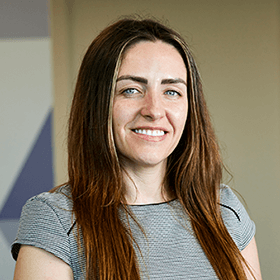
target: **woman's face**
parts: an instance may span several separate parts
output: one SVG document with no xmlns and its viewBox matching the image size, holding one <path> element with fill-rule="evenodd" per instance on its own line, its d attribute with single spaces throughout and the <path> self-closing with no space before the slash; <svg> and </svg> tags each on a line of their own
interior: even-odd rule
<svg viewBox="0 0 280 280">
<path fill-rule="evenodd" d="M 159 41 L 154 42 L 146 41 L 142 41 L 132 46 L 125 52 L 117 79 L 113 107 L 113 130 L 116 147 L 124 166 L 153 166 L 166 163 L 166 159 L 170 155 L 177 145 L 182 135 L 187 117 L 188 107 L 186 79 L 187 75 L 186 67 L 182 58 L 178 51 L 172 45 Z"/>
</svg>

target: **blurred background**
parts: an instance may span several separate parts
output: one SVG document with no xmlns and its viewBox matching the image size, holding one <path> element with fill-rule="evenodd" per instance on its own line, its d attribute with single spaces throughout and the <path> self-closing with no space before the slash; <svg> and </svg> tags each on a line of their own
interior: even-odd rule
<svg viewBox="0 0 280 280">
<path fill-rule="evenodd" d="M 15 237 L 22 206 L 28 198 L 67 180 L 66 130 L 68 115 L 78 69 L 82 58 L 92 39 L 105 27 L 123 15 L 137 14 L 157 18 L 181 33 L 190 45 L 195 57 L 202 76 L 205 94 L 225 162 L 233 175 L 229 185 L 239 191 L 245 199 L 250 216 L 255 221 L 257 228 L 256 238 L 258 246 L 263 279 L 278 280 L 280 273 L 280 218 L 280 27 L 280 2 L 276 0 L 175 0 L 171 1 L 163 0 L 34 0 L 1 0 L 0 7 L 0 217 L 0 280 L 12 279 L 15 263 L 10 254 L 10 245 Z"/>
</svg>

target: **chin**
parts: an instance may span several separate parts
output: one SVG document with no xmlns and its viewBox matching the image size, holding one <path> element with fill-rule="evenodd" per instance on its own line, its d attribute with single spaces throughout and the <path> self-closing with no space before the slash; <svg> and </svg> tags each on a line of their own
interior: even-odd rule
<svg viewBox="0 0 280 280">
<path fill-rule="evenodd" d="M 138 166 L 152 167 L 166 163 L 166 158 L 158 158 L 149 156 L 149 157 L 142 158 L 135 161 L 135 164 L 140 165 Z"/>
<path fill-rule="evenodd" d="M 152 153 L 151 151 L 143 153 L 145 152 L 137 153 L 135 150 L 134 153 L 122 153 L 124 154 L 119 153 L 120 160 L 126 167 L 133 166 L 134 168 L 141 167 L 150 167 L 161 166 L 161 165 L 166 163 L 168 155 L 166 154 L 161 153 L 157 152 Z"/>
</svg>

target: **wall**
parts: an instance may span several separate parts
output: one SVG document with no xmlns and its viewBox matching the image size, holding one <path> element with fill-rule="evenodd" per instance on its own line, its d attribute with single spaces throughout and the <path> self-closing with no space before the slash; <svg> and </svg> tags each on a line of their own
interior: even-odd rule
<svg viewBox="0 0 280 280">
<path fill-rule="evenodd" d="M 0 199 L 0 280 L 12 279 L 15 262 L 12 258 L 10 252 L 10 245 L 16 235 L 21 209 L 26 200 L 36 194 L 48 190 L 53 187 L 52 153 L 52 121 L 53 115 L 52 102 L 51 43 L 48 25 L 48 5 L 47 0 L 38 0 L 34 1 L 24 0 L 15 0 L 11 1 L 1 1 L 0 8 L 0 90 Z"/>
<path fill-rule="evenodd" d="M 172 1 L 152 0 L 133 1 L 117 0 L 96 0 L 62 1 L 53 1 L 52 20 L 57 32 L 63 34 L 64 38 L 58 35 L 54 37 L 54 42 L 60 42 L 60 46 L 54 47 L 54 54 L 63 46 L 65 51 L 62 58 L 56 57 L 55 68 L 59 72 L 60 67 L 66 67 L 63 77 L 65 84 L 62 92 L 55 86 L 55 96 L 64 100 L 55 110 L 63 112 L 56 119 L 57 130 L 60 134 L 56 142 L 56 150 L 65 150 L 65 135 L 61 132 L 63 128 L 62 121 L 66 119 L 78 69 L 85 50 L 93 38 L 108 24 L 123 15 L 134 13 L 154 16 L 167 22 L 185 36 L 195 55 L 202 75 L 205 93 L 222 149 L 223 156 L 233 175 L 230 185 L 239 191 L 246 200 L 249 212 L 257 227 L 256 237 L 258 245 L 263 276 L 264 279 L 278 279 L 280 274 L 279 260 L 280 256 L 280 224 L 278 220 L 280 191 L 279 185 L 280 179 L 279 145 L 280 141 L 279 122 L 280 59 L 279 54 L 280 41 L 279 34 L 280 20 L 278 0 L 217 0 L 213 1 L 201 0 L 176 0 Z M 66 157 L 62 153 L 56 157 L 57 182 L 62 183 L 65 177 Z M 55 26 L 55 20 L 61 24 Z"/>
</svg>

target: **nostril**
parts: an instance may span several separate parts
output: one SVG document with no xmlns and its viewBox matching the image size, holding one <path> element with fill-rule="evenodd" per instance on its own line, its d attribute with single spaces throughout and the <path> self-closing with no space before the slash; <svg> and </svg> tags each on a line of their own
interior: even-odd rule
<svg viewBox="0 0 280 280">
<path fill-rule="evenodd" d="M 146 118 L 153 119 L 158 119 L 164 116 L 165 114 L 165 110 L 160 106 L 153 106 L 147 105 L 146 107 L 145 105 L 141 111 L 142 116 Z"/>
<path fill-rule="evenodd" d="M 150 113 L 142 114 L 142 115 L 145 119 L 153 121 L 154 120 L 155 120 L 159 119 L 163 117 L 163 115 L 159 113 L 155 113 L 149 112 Z"/>
</svg>

